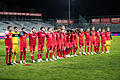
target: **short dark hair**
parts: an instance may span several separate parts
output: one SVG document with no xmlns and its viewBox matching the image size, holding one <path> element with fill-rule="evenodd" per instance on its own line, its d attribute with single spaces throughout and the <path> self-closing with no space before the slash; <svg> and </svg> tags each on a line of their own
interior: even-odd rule
<svg viewBox="0 0 120 80">
<path fill-rule="evenodd" d="M 37 28 L 33 27 L 32 30 Z"/>
<path fill-rule="evenodd" d="M 26 29 L 25 26 L 24 28 L 23 26 L 21 30 Z"/>
<path fill-rule="evenodd" d="M 57 30 L 56 26 L 54 29 L 55 30 Z"/>
<path fill-rule="evenodd" d="M 102 28 L 98 27 L 97 30 L 98 30 Z"/>
<path fill-rule="evenodd" d="M 7 28 L 9 31 L 10 27 L 11 27 L 13 26 L 8 26 Z"/>
<path fill-rule="evenodd" d="M 51 27 L 47 27 L 49 28 L 46 30 L 50 31 L 48 30 L 52 28 Z"/>
<path fill-rule="evenodd" d="M 67 30 L 68 33 L 70 30 Z"/>
<path fill-rule="evenodd" d="M 14 29 L 19 28 L 15 26 Z"/>
<path fill-rule="evenodd" d="M 40 30 L 41 30 L 46 27 L 41 27 Z"/>
<path fill-rule="evenodd" d="M 88 26 L 87 29 L 90 29 Z"/>
</svg>

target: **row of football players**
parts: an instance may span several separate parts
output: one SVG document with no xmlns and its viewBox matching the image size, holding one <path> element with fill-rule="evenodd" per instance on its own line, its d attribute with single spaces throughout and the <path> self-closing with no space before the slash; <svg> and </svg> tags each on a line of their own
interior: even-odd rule
<svg viewBox="0 0 120 80">
<path fill-rule="evenodd" d="M 11 33 L 12 26 L 8 26 L 8 32 L 4 34 L 6 35 L 5 37 L 6 53 L 6 64 L 8 64 L 8 65 L 11 64 L 12 53 L 16 54 L 18 49 L 18 44 L 14 43 L 14 41 L 17 42 L 19 41 L 16 39 L 18 41 L 12 40 L 14 36 L 18 38 L 19 35 L 20 39 L 20 53 L 21 51 L 20 58 L 20 62 L 21 64 L 24 63 L 26 64 L 25 58 L 26 58 L 27 47 L 27 43 L 26 39 L 28 35 L 29 37 L 29 43 L 31 59 L 33 63 L 35 63 L 34 56 L 36 44 L 37 35 L 38 37 L 38 52 L 37 56 L 38 58 L 38 62 L 43 61 L 42 58 L 42 54 L 43 56 L 45 38 L 46 36 L 47 42 L 46 44 L 47 46 L 46 61 L 48 61 L 48 53 L 49 55 L 49 60 L 51 61 L 56 60 L 55 55 L 56 50 L 57 52 L 57 59 L 62 59 L 66 57 L 70 57 L 70 55 L 73 56 L 77 56 L 76 53 L 76 52 L 78 48 L 78 37 L 79 35 L 79 40 L 80 52 L 79 52 L 81 56 L 81 47 L 83 47 L 83 54 L 86 55 L 88 54 L 89 56 L 89 46 L 91 45 L 90 51 L 91 49 L 91 54 L 93 55 L 92 47 L 94 46 L 94 52 L 96 55 L 99 51 L 100 43 L 100 35 L 101 37 L 102 52 L 103 54 L 103 47 L 105 47 L 106 53 L 109 53 L 109 48 L 108 51 L 106 47 L 106 41 L 110 42 L 110 37 L 111 33 L 109 32 L 109 28 L 108 26 L 107 31 L 105 34 L 105 29 L 102 30 L 102 33 L 100 27 L 95 33 L 95 29 L 93 26 L 91 33 L 89 28 L 87 28 L 86 32 L 83 32 L 83 29 L 80 30 L 80 33 L 76 32 L 76 31 L 74 28 L 72 33 L 70 30 L 67 30 L 67 34 L 65 31 L 65 27 L 63 26 L 59 28 L 54 28 L 54 33 L 50 27 L 46 30 L 48 30 L 47 34 L 45 31 L 45 27 L 41 27 L 40 30 L 41 31 L 36 32 L 36 28 L 32 28 L 32 31 L 30 33 L 26 33 L 26 30 L 24 26 L 21 30 L 23 30 L 17 35 L 15 35 L 13 36 L 13 33 Z M 15 33 L 17 33 L 17 29 L 19 28 L 15 27 L 14 28 Z M 14 59 L 14 64 L 17 64 Z M 9 58 L 9 63 L 8 62 L 8 56 Z M 85 38 L 84 40 L 84 36 L 85 34 Z M 23 60 L 22 62 L 22 58 L 23 56 Z M 111 46 L 109 45 L 107 45 L 107 46 Z M 13 57 L 15 58 L 16 56 Z M 95 37 L 96 35 L 96 39 Z M 106 39 L 105 37 L 106 35 Z M 87 48 L 87 52 L 86 50 Z M 13 47 L 14 46 L 16 47 Z"/>
</svg>

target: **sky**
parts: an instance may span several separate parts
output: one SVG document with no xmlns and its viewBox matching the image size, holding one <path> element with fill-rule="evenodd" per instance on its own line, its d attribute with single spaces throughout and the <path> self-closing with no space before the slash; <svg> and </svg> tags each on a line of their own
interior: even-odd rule
<svg viewBox="0 0 120 80">
<path fill-rule="evenodd" d="M 112 15 L 119 15 L 120 13 L 120 11 L 119 0 L 71 0 L 71 17 L 74 18 L 75 18 L 80 15 L 85 16 L 97 16 Z M 7 6 L 10 8 L 11 7 L 13 8 L 15 6 L 19 6 L 20 9 L 28 8 L 43 9 L 45 11 L 46 11 L 47 16 L 50 18 L 62 18 L 66 17 L 64 18 L 68 17 L 68 0 L 0 0 L 0 3 L 4 3 L 8 5 Z"/>
</svg>

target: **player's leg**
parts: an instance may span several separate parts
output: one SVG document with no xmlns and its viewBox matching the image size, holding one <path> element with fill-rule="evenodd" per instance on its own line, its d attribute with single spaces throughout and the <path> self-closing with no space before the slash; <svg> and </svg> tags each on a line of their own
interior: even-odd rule
<svg viewBox="0 0 120 80">
<path fill-rule="evenodd" d="M 94 42 L 95 41 L 91 40 L 91 44 L 89 45 L 91 45 L 90 49 L 91 51 L 92 56 L 93 54 L 93 46 Z"/>
<path fill-rule="evenodd" d="M 16 64 L 17 64 L 16 61 L 16 55 L 18 51 L 18 45 L 13 45 L 13 63 Z"/>
<path fill-rule="evenodd" d="M 41 46 L 38 42 L 38 52 L 37 56 L 38 62 L 40 62 L 40 58 L 41 50 Z"/>
<path fill-rule="evenodd" d="M 79 53 L 81 56 L 81 45 L 79 45 Z"/>
<path fill-rule="evenodd" d="M 48 56 L 50 49 L 50 45 L 51 44 L 47 43 L 47 48 L 46 57 L 46 61 L 50 61 L 48 60 Z"/>
<path fill-rule="evenodd" d="M 110 40 L 106 40 L 106 43 L 107 53 L 110 53 L 110 44 L 111 44 Z"/>
<path fill-rule="evenodd" d="M 9 65 L 13 64 L 11 63 L 12 59 L 12 55 L 13 51 L 11 46 L 9 49 Z"/>
<path fill-rule="evenodd" d="M 66 52 L 66 48 L 64 44 L 63 54 L 63 58 L 67 57 L 65 56 Z"/>
<path fill-rule="evenodd" d="M 94 44 L 93 42 L 94 48 L 94 54 L 96 54 L 96 41 L 94 39 Z"/>
<path fill-rule="evenodd" d="M 58 60 L 55 58 L 56 46 L 57 48 L 56 44 L 53 46 L 53 52 L 52 57 L 54 60 Z"/>
<path fill-rule="evenodd" d="M 24 47 L 20 45 L 20 53 L 21 51 L 20 56 L 20 64 L 22 64 L 22 60 L 23 52 Z"/>
<path fill-rule="evenodd" d="M 90 44 L 88 40 L 87 43 L 87 54 L 90 55 L 89 52 L 89 46 Z"/>
<path fill-rule="evenodd" d="M 44 50 L 44 44 L 42 44 L 41 48 L 40 57 L 40 61 L 43 62 L 42 58 Z"/>
<path fill-rule="evenodd" d="M 73 55 L 76 56 L 77 56 L 76 52 L 78 48 L 78 44 L 76 43 L 75 42 L 75 47 L 73 53 L 74 51 Z"/>
<path fill-rule="evenodd" d="M 58 56 L 60 56 L 60 44 L 58 42 L 57 47 L 57 59 L 62 59 Z"/>
<path fill-rule="evenodd" d="M 83 55 L 87 55 L 85 51 L 85 43 L 83 41 L 81 45 L 83 49 Z"/>
<path fill-rule="evenodd" d="M 30 46 L 30 52 L 32 63 L 35 63 L 34 56 L 33 46 Z"/>
<path fill-rule="evenodd" d="M 103 54 L 104 54 L 104 50 L 103 49 L 105 46 L 104 41 L 101 40 L 101 49 Z"/>
<path fill-rule="evenodd" d="M 39 61 L 43 62 L 42 58 L 44 49 L 44 44 L 40 44 L 42 45 L 39 45 L 38 52 L 37 57 L 38 55 L 38 62 L 41 62 Z"/>
<path fill-rule="evenodd" d="M 6 49 L 6 57 L 5 55 L 6 64 L 8 64 L 8 54 L 9 56 L 8 46 Z"/>
<path fill-rule="evenodd" d="M 49 60 L 52 61 L 53 61 L 52 57 L 53 51 L 52 45 L 50 45 L 50 47 L 49 54 L 50 52 L 49 56 Z"/>
</svg>

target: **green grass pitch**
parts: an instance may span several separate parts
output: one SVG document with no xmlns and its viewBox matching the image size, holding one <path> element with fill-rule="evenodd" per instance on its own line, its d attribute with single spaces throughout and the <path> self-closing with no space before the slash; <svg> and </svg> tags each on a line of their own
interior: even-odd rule
<svg viewBox="0 0 120 80">
<path fill-rule="evenodd" d="M 80 55 L 76 57 L 68 58 L 62 60 L 58 60 L 53 62 L 44 62 L 36 63 L 34 64 L 30 62 L 31 58 L 30 57 L 29 47 L 28 45 L 28 50 L 26 59 L 30 65 L 31 66 L 25 66 L 24 64 L 20 64 L 9 66 L 8 67 L 5 63 L 5 51 L 4 40 L 0 40 L 0 80 L 120 80 L 120 37 L 116 36 L 114 37 L 113 38 L 111 48 L 111 53 L 109 54 L 101 54 L 85 56 L 80 56 Z M 36 48 L 35 58 L 37 61 L 37 46 Z M 20 53 L 18 53 L 17 56 L 17 61 L 19 61 L 19 57 Z M 44 60 L 45 59 L 45 55 L 46 49 L 43 56 Z M 77 52 L 78 54 L 78 51 Z"/>
</svg>

